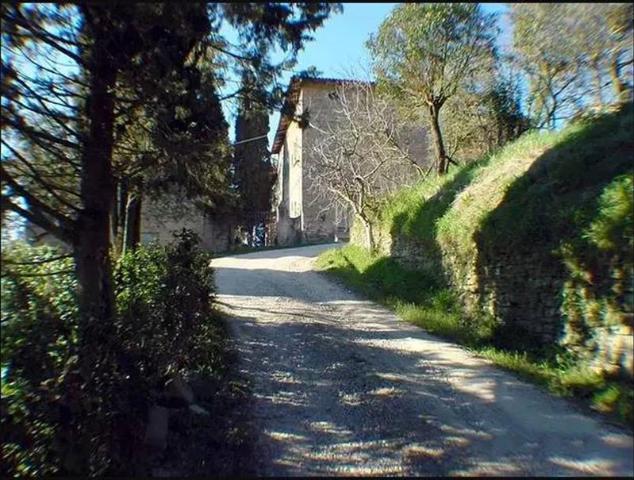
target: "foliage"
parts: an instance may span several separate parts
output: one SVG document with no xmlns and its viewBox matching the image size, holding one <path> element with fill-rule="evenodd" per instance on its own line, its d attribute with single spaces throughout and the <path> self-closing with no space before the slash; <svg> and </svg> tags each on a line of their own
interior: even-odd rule
<svg viewBox="0 0 634 480">
<path fill-rule="evenodd" d="M 634 312 L 634 291 L 630 288 L 634 281 L 634 187 L 633 183 L 634 171 L 616 178 L 605 187 L 598 200 L 597 213 L 579 238 L 573 239 L 561 246 L 560 252 L 569 271 L 569 277 L 564 286 L 562 312 L 567 320 L 566 324 L 567 328 L 565 341 L 574 345 L 583 344 L 586 350 L 599 350 L 601 345 L 597 332 L 597 328 L 612 328 L 627 327 Z M 606 361 L 600 365 L 608 374 L 610 362 Z M 612 361 L 619 360 L 619 351 L 613 353 Z"/>
<path fill-rule="evenodd" d="M 50 247 L 18 247 L 6 252 L 2 281 L 2 411 L 3 475 L 43 476 L 58 473 L 127 473 L 143 466 L 142 459 L 137 454 L 142 436 L 147 407 L 156 401 L 167 378 L 174 373 L 199 371 L 216 375 L 222 367 L 219 351 L 224 333 L 211 306 L 213 295 L 213 274 L 208 255 L 199 249 L 195 233 L 183 232 L 174 243 L 166 247 L 153 246 L 126 253 L 118 262 L 115 273 L 117 313 L 108 364 L 100 366 L 99 398 L 68 397 L 68 390 L 80 387 L 73 372 L 78 350 L 78 317 L 74 275 L 68 273 L 52 276 L 48 273 L 72 268 L 72 260 L 67 258 L 39 264 L 15 263 L 40 261 L 59 255 Z M 61 426 L 68 420 L 74 424 L 75 439 L 65 438 L 67 429 Z M 78 458 L 74 455 L 79 441 L 90 447 L 78 451 L 91 457 Z"/>
<path fill-rule="evenodd" d="M 225 187 L 228 166 L 226 132 L 218 91 L 231 65 L 262 71 L 262 83 L 270 88 L 283 69 L 292 65 L 309 32 L 320 26 L 341 5 L 318 3 L 304 4 L 128 4 L 2 4 L 2 142 L 1 177 L 2 211 L 10 211 L 69 246 L 75 261 L 78 313 L 76 355 L 70 356 L 61 396 L 66 415 L 62 424 L 65 456 L 59 462 L 65 473 L 97 474 L 131 453 L 109 454 L 132 443 L 138 433 L 138 421 L 121 420 L 141 411 L 145 394 L 139 386 L 145 386 L 138 369 L 142 365 L 156 376 L 172 365 L 145 349 L 145 344 L 119 338 L 133 333 L 121 324 L 115 301 L 111 247 L 119 232 L 115 225 L 131 230 L 128 220 L 139 216 L 128 213 L 129 200 L 145 188 L 179 184 L 187 193 L 208 206 L 216 207 Z M 173 289 L 172 308 L 166 305 L 164 314 L 174 316 L 157 328 L 191 329 L 196 317 L 179 293 L 183 281 L 187 295 L 202 295 L 206 292 L 186 283 L 188 275 L 173 269 L 164 279 Z M 220 34 L 222 25 L 233 27 L 241 39 L 236 47 Z M 269 54 L 276 46 L 289 53 L 291 58 L 275 66 Z M 181 347 L 187 334 L 174 334 L 172 346 Z M 92 435 L 101 421 L 107 434 Z M 120 184 L 118 205 L 115 209 L 116 184 Z M 178 251 L 166 260 L 179 261 Z"/>
<path fill-rule="evenodd" d="M 183 368 L 191 361 L 189 354 L 192 333 L 197 326 L 213 316 L 211 305 L 213 278 L 208 255 L 198 249 L 195 234 L 188 232 L 178 235 L 179 242 L 164 249 L 156 246 L 137 249 L 122 256 L 115 271 L 116 301 L 119 317 L 116 335 L 123 349 L 134 353 L 136 368 L 150 384 L 156 384 L 167 375 Z"/>
<path fill-rule="evenodd" d="M 18 245 L 3 251 L 1 287 L 2 323 L 1 361 L 2 367 L 1 417 L 2 447 L 2 476 L 17 474 L 24 477 L 46 476 L 55 473 L 58 459 L 59 438 L 56 442 L 56 424 L 60 423 L 59 394 L 64 385 L 64 371 L 75 353 L 77 309 L 74 291 L 76 284 L 74 277 L 69 274 L 47 275 L 53 272 L 72 270 L 72 260 L 67 258 L 54 261 L 46 261 L 59 257 L 59 252 L 50 247 L 30 248 L 25 245 Z M 13 262 L 30 262 L 18 264 Z"/>
<path fill-rule="evenodd" d="M 504 78 L 497 68 L 489 74 L 491 78 L 484 79 L 482 88 L 477 90 L 461 91 L 448 100 L 440 115 L 440 120 L 447 142 L 448 155 L 462 163 L 469 163 L 492 153 L 507 143 L 516 139 L 529 128 L 528 120 L 521 110 L 519 87 L 515 78 L 508 76 Z"/>
<path fill-rule="evenodd" d="M 387 94 L 400 102 L 404 110 L 415 118 L 426 112 L 434 141 L 438 173 L 446 173 L 448 165 L 448 158 L 439 121 L 439 114 L 446 101 L 467 87 L 472 86 L 481 74 L 492 66 L 495 57 L 494 40 L 496 30 L 494 17 L 484 13 L 478 4 L 451 3 L 413 4 L 398 5 L 379 28 L 378 34 L 372 37 L 368 43 L 374 61 L 379 87 Z"/>
<path fill-rule="evenodd" d="M 607 3 L 578 5 L 568 4 L 512 4 L 511 15 L 514 23 L 513 38 L 515 60 L 525 73 L 529 86 L 528 106 L 530 115 L 535 126 L 553 128 L 591 108 L 602 109 L 609 98 L 618 103 L 627 99 L 626 80 L 631 69 L 621 68 L 632 63 L 632 39 L 631 6 Z M 612 83 L 614 93 L 610 95 L 604 88 Z"/>
</svg>

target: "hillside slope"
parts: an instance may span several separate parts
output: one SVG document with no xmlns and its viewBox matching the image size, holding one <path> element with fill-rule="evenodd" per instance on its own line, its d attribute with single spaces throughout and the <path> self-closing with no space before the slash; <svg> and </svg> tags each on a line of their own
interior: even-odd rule
<svg viewBox="0 0 634 480">
<path fill-rule="evenodd" d="M 458 298 L 461 335 L 483 339 L 497 348 L 535 354 L 540 358 L 557 356 L 569 364 L 590 366 L 604 378 L 632 378 L 632 330 L 634 314 L 634 216 L 633 212 L 634 142 L 634 118 L 631 106 L 621 111 L 578 122 L 559 132 L 531 132 L 482 161 L 455 169 L 444 177 L 427 180 L 386 199 L 374 220 L 379 242 L 379 256 L 364 259 L 356 267 L 359 274 L 382 270 L 406 269 L 399 288 L 390 288 L 388 279 L 378 280 L 385 296 L 420 305 L 431 282 L 448 287 L 444 295 Z M 360 255 L 353 249 L 341 252 L 351 266 Z M 352 242 L 364 246 L 364 237 L 357 226 L 353 229 Z M 325 268 L 335 268 L 341 259 L 331 258 L 321 261 Z M 362 285 L 362 276 L 353 280 Z"/>
</svg>

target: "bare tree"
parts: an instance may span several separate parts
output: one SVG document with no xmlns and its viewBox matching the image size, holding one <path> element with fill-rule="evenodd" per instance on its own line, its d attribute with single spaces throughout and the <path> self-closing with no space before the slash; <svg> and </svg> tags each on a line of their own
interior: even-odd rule
<svg viewBox="0 0 634 480">
<path fill-rule="evenodd" d="M 424 174 L 422 158 L 414 158 L 415 141 L 420 142 L 421 132 L 414 133 L 413 128 L 400 119 L 390 104 L 376 95 L 374 84 L 367 82 L 341 82 L 330 95 L 335 102 L 328 120 L 317 123 L 311 120 L 310 127 L 317 129 L 321 134 L 312 147 L 311 160 L 305 167 L 312 181 L 311 187 L 315 200 L 334 209 L 346 208 L 364 226 L 367 244 L 371 250 L 377 249 L 371 221 L 372 215 L 383 196 L 418 180 Z"/>
<path fill-rule="evenodd" d="M 574 118 L 592 108 L 601 109 L 607 103 L 620 103 L 628 101 L 632 68 L 625 68 L 633 63 L 632 34 L 632 5 L 612 3 L 600 4 L 518 4 L 511 4 L 511 17 L 514 23 L 513 37 L 515 62 L 525 73 L 528 86 L 528 108 L 535 127 L 553 129 L 563 121 Z M 614 91 L 612 95 L 604 89 L 611 84 Z"/>
</svg>

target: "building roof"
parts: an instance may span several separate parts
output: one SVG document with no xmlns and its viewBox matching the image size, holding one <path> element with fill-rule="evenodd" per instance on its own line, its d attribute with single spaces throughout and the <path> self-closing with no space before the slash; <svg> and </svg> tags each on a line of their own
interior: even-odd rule
<svg viewBox="0 0 634 480">
<path fill-rule="evenodd" d="M 288 111 L 290 106 L 297 103 L 299 96 L 302 87 L 309 84 L 318 84 L 333 85 L 367 83 L 366 82 L 358 80 L 327 78 L 312 78 L 293 76 L 290 81 L 282 111 Z M 271 150 L 271 154 L 278 154 L 284 142 L 286 132 L 292 120 L 292 113 L 282 113 L 279 120 L 277 129 Z"/>
</svg>

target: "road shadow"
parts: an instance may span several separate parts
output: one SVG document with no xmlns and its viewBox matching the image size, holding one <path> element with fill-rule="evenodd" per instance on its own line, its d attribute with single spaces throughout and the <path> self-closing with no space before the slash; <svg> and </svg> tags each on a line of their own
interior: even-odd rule
<svg viewBox="0 0 634 480">
<path fill-rule="evenodd" d="M 253 381 L 253 414 L 261 432 L 256 447 L 260 475 L 334 474 L 389 475 L 567 475 L 632 474 L 632 439 L 618 430 L 600 430 L 596 421 L 571 409 L 565 401 L 551 397 L 508 374 L 491 367 L 481 360 L 454 353 L 461 348 L 429 335 L 418 328 L 399 321 L 384 308 L 331 284 L 330 288 L 316 283 L 327 281 L 314 272 L 287 272 L 270 269 L 248 269 L 249 281 L 221 284 L 219 300 L 225 304 L 240 360 L 240 370 Z M 236 278 L 238 268 L 217 267 L 217 276 Z M 260 294 L 278 298 L 263 306 L 253 299 Z M 319 292 L 329 288 L 326 302 Z"/>
</svg>

